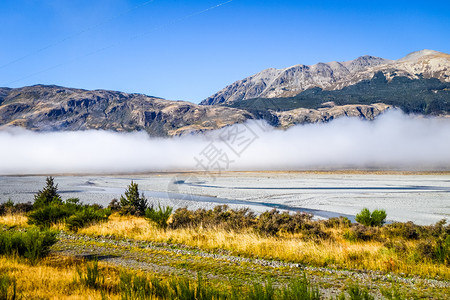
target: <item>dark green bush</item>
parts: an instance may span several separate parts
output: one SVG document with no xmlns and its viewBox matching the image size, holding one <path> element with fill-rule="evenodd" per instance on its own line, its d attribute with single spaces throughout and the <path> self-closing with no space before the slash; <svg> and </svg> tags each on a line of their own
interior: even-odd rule
<svg viewBox="0 0 450 300">
<path fill-rule="evenodd" d="M 28 214 L 28 222 L 29 224 L 47 228 L 64 220 L 74 212 L 62 204 L 53 203 L 48 205 L 39 207 Z"/>
<path fill-rule="evenodd" d="M 36 226 L 47 228 L 59 222 L 64 222 L 69 230 L 76 231 L 83 227 L 96 222 L 105 221 L 108 219 L 111 213 L 110 209 L 104 209 L 100 206 L 96 204 L 92 205 L 83 205 L 78 198 L 71 198 L 63 202 L 52 202 L 48 205 L 40 206 L 32 211 L 28 215 L 28 223 Z"/>
<path fill-rule="evenodd" d="M 105 221 L 110 217 L 111 213 L 110 209 L 104 209 L 98 208 L 94 206 L 85 206 L 77 211 L 72 215 L 66 219 L 66 225 L 68 229 L 75 232 L 82 228 L 86 226 L 98 222 Z"/>
<path fill-rule="evenodd" d="M 47 230 L 41 231 L 35 229 L 31 229 L 27 231 L 3 230 L 5 231 L 0 231 L 0 255 L 18 255 L 26 258 L 33 264 L 47 255 L 51 246 L 57 242 L 56 232 Z"/>
<path fill-rule="evenodd" d="M 125 192 L 125 197 L 122 195 L 120 198 L 120 208 L 121 206 L 120 213 L 123 215 L 129 215 L 144 216 L 148 205 L 147 201 L 143 193 L 140 197 L 139 192 L 138 185 L 132 181 Z"/>
<path fill-rule="evenodd" d="M 168 221 L 172 213 L 173 209 L 172 207 L 168 206 L 167 206 L 163 208 L 159 205 L 158 204 L 158 209 L 154 209 L 152 205 L 151 207 L 146 209 L 145 213 L 145 217 L 149 220 L 153 222 L 160 228 L 166 229 L 168 225 Z"/>
<path fill-rule="evenodd" d="M 370 212 L 367 208 L 363 208 L 361 212 L 357 214 L 355 220 L 362 225 L 374 227 L 375 226 L 382 226 L 385 222 L 385 220 L 387 216 L 386 212 L 383 210 L 374 210 L 371 214 Z"/>
</svg>

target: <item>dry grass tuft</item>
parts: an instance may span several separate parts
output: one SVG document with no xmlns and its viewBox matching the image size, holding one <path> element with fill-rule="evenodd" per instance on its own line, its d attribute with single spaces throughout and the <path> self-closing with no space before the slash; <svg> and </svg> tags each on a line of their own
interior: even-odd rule
<svg viewBox="0 0 450 300">
<path fill-rule="evenodd" d="M 0 224 L 5 225 L 9 227 L 19 226 L 20 227 L 28 227 L 27 221 L 27 217 L 23 214 L 6 214 L 4 215 L 0 215 Z"/>
</svg>

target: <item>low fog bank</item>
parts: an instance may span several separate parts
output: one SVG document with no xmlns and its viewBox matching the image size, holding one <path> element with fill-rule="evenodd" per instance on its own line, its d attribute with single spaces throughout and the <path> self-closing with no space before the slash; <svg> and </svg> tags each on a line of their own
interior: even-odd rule
<svg viewBox="0 0 450 300">
<path fill-rule="evenodd" d="M 0 174 L 106 173 L 160 171 L 184 171 L 188 170 L 211 171 L 252 170 L 360 169 L 445 170 L 450 170 L 450 120 L 405 115 L 398 111 L 391 111 L 372 121 L 364 121 L 354 118 L 341 118 L 325 124 L 311 124 L 294 126 L 287 130 L 274 129 L 262 121 L 254 121 L 232 126 L 212 132 L 171 138 L 150 138 L 145 132 L 127 133 L 120 133 L 97 130 L 70 132 L 33 132 L 18 128 L 11 128 L 0 131 Z"/>
</svg>

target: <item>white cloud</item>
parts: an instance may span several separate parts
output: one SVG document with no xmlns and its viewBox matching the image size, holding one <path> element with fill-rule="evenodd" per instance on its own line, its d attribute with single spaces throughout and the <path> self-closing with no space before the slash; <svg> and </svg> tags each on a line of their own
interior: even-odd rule
<svg viewBox="0 0 450 300">
<path fill-rule="evenodd" d="M 0 174 L 96 173 L 196 170 L 203 170 L 197 164 L 196 158 L 203 158 L 206 166 L 206 158 L 201 153 L 208 145 L 212 145 L 226 154 L 232 162 L 227 167 L 224 161 L 219 162 L 223 169 L 232 170 L 291 170 L 353 168 L 364 169 L 368 168 L 422 170 L 435 170 L 450 169 L 450 120 L 405 115 L 396 110 L 385 114 L 372 122 L 351 118 L 341 118 L 325 124 L 299 125 L 284 131 L 272 128 L 261 122 L 249 122 L 245 125 L 237 125 L 213 132 L 174 138 L 150 138 L 145 132 L 129 133 L 119 133 L 95 130 L 71 132 L 33 132 L 17 128 L 0 131 Z M 251 137 L 249 127 L 258 137 L 238 156 L 218 137 L 229 130 L 246 130 L 245 137 Z M 237 141 L 243 143 L 245 139 Z"/>
</svg>

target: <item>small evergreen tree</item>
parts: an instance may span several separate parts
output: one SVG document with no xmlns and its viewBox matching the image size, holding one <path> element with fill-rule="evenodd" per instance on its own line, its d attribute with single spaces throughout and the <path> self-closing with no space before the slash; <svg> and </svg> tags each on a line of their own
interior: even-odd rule
<svg viewBox="0 0 450 300">
<path fill-rule="evenodd" d="M 387 215 L 385 211 L 386 210 L 375 210 L 371 213 L 368 208 L 363 208 L 361 212 L 357 214 L 355 220 L 359 223 L 364 225 L 373 227 L 378 226 L 382 226 L 385 222 Z"/>
<path fill-rule="evenodd" d="M 34 197 L 34 205 L 33 203 L 34 208 L 39 208 L 47 206 L 53 203 L 56 204 L 62 204 L 62 200 L 59 194 L 58 193 L 58 185 L 54 183 L 54 177 L 50 176 L 46 178 L 46 185 L 43 190 L 39 190 L 37 194 Z"/>
<path fill-rule="evenodd" d="M 125 192 L 125 197 L 121 194 L 120 200 L 120 204 L 121 208 L 120 213 L 126 215 L 126 214 L 133 215 L 141 216 L 145 215 L 145 211 L 147 207 L 147 201 L 143 193 L 141 196 L 139 195 L 138 184 L 131 181 L 131 184 L 127 188 Z"/>
</svg>

